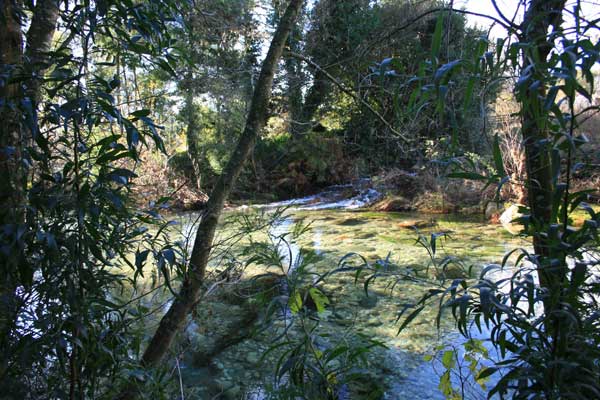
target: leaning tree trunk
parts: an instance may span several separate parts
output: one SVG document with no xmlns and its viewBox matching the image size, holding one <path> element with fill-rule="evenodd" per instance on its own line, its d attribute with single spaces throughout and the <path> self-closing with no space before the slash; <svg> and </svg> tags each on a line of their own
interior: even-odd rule
<svg viewBox="0 0 600 400">
<path fill-rule="evenodd" d="M 544 231 L 552 222 L 552 209 L 554 198 L 554 188 L 549 132 L 549 116 L 543 105 L 546 96 L 547 64 L 547 58 L 553 46 L 549 38 L 549 29 L 558 30 L 562 21 L 562 11 L 565 6 L 565 0 L 531 0 L 525 15 L 521 40 L 529 45 L 524 48 L 523 53 L 522 80 L 525 86 L 518 89 L 518 97 L 521 104 L 521 117 L 523 142 L 525 150 L 528 193 L 528 201 L 534 222 Z M 536 233 L 533 240 L 535 254 L 548 262 L 553 256 L 548 237 Z M 560 271 L 551 271 L 543 266 L 540 272 L 540 283 L 543 287 L 550 288 L 560 280 Z M 535 86 L 535 82 L 543 83 Z"/>
<path fill-rule="evenodd" d="M 167 312 L 163 317 L 142 358 L 143 365 L 147 367 L 153 366 L 160 362 L 169 348 L 175 335 L 182 326 L 187 316 L 198 301 L 199 295 L 204 283 L 206 267 L 208 262 L 218 221 L 226 199 L 242 169 L 243 165 L 252 149 L 257 137 L 265 125 L 268 112 L 268 107 L 274 75 L 288 35 L 295 22 L 303 0 L 291 0 L 273 38 L 267 55 L 263 63 L 261 71 L 253 96 L 245 127 L 238 142 L 237 146 L 211 194 L 198 229 L 191 256 L 188 271 L 178 295 Z"/>
<path fill-rule="evenodd" d="M 43 73 L 49 66 L 50 62 L 48 54 L 51 48 L 52 40 L 54 34 L 59 12 L 59 5 L 57 0 L 38 0 L 35 5 L 30 28 L 27 33 L 27 44 L 25 54 L 25 59 L 31 70 L 31 78 L 27 83 L 26 95 L 31 99 L 34 104 L 38 104 L 40 97 L 40 92 L 41 78 Z"/>
</svg>

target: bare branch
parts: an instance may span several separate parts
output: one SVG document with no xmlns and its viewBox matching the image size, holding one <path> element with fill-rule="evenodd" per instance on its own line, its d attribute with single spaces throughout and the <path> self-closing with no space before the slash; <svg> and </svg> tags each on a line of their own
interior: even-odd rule
<svg viewBox="0 0 600 400">
<path fill-rule="evenodd" d="M 476 16 L 488 19 L 496 23 L 504 28 L 509 32 L 513 30 L 514 24 L 510 25 L 499 19 L 489 15 L 460 9 L 445 7 L 431 9 L 415 17 L 405 24 L 395 29 L 389 33 L 386 37 L 387 38 L 399 32 L 412 26 L 416 22 L 428 16 L 429 15 L 441 12 L 455 12 L 461 14 Z"/>
<path fill-rule="evenodd" d="M 385 124 L 387 128 L 404 141 L 410 143 L 412 140 L 397 130 L 376 110 L 367 102 L 363 99 L 358 96 L 351 90 L 347 88 L 327 71 L 310 59 L 302 55 L 291 52 L 286 53 L 291 57 L 297 58 L 305 62 L 314 68 L 323 72 L 326 77 L 343 92 L 350 96 L 354 99 L 362 104 L 373 114 L 382 122 Z"/>
</svg>

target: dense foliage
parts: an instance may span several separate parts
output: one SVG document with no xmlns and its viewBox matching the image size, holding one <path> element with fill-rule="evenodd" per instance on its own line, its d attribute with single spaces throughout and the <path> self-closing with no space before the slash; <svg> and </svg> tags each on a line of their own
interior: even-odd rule
<svg viewBox="0 0 600 400">
<path fill-rule="evenodd" d="M 494 81 L 511 73 L 519 77 L 514 87 L 521 124 L 522 145 L 526 153 L 527 179 L 515 183 L 524 185 L 529 200 L 515 219 L 523 225 L 522 235 L 531 238 L 533 249 L 521 248 L 508 252 L 500 265 L 490 265 L 482 270 L 479 280 L 455 279 L 447 287 L 432 289 L 407 317 L 408 322 L 434 297 L 445 308 L 450 308 L 462 334 L 469 339 L 477 331 L 486 335 L 500 354 L 494 365 L 475 372 L 480 380 L 495 373 L 499 376 L 488 396 L 498 393 L 521 398 L 592 398 L 600 395 L 598 361 L 598 282 L 597 278 L 599 238 L 598 233 L 599 215 L 586 202 L 593 198 L 594 189 L 577 190 L 573 188 L 574 173 L 579 168 L 585 168 L 584 157 L 577 155 L 588 141 L 584 133 L 577 130 L 580 115 L 574 106 L 579 95 L 591 104 L 594 87 L 593 66 L 598 63 L 598 26 L 582 17 L 580 3 L 573 7 L 574 26 L 563 25 L 563 13 L 568 13 L 564 2 L 533 2 L 527 5 L 523 27 L 507 21 L 507 28 L 516 41 L 500 39 L 494 51 L 481 58 L 480 76 Z M 494 167 L 487 176 L 471 169 L 476 164 L 467 157 L 449 158 L 448 163 L 458 168 L 451 177 L 481 180 L 497 185 L 498 191 L 512 179 L 505 169 L 499 138 L 495 137 L 493 148 Z M 574 228 L 571 215 L 579 208 L 587 213 L 582 227 Z M 453 389 L 447 372 L 445 386 L 446 396 L 462 398 L 466 393 Z M 455 65 L 468 65 L 468 61 L 458 60 L 439 68 L 437 74 L 448 74 Z M 430 244 L 434 258 L 436 237 L 432 236 Z M 482 348 L 474 352 L 487 357 L 487 350 Z"/>
<path fill-rule="evenodd" d="M 0 202 L 0 398 L 161 398 L 184 397 L 184 386 L 177 377 L 183 345 L 180 329 L 216 288 L 245 281 L 244 268 L 251 265 L 276 271 L 266 291 L 250 291 L 261 332 L 272 334 L 274 383 L 267 394 L 274 398 L 332 399 L 373 389 L 370 398 L 380 398 L 385 388 L 370 382 L 368 354 L 384 344 L 350 328 L 342 338 L 324 330 L 324 314 L 332 301 L 321 285 L 333 274 L 348 274 L 367 291 L 375 280 L 390 279 L 392 289 L 405 279 L 434 285 L 422 299 L 397 311 L 400 332 L 433 303 L 439 305 L 438 327 L 448 311 L 467 340 L 464 349 L 444 348 L 430 359 L 443 365 L 440 390 L 447 398 L 465 398 L 467 378 L 488 389 L 488 395 L 523 398 L 600 398 L 598 279 L 600 213 L 587 203 L 598 199 L 597 77 L 600 49 L 598 21 L 584 17 L 580 2 L 530 0 L 522 2 L 523 24 L 502 16 L 492 20 L 507 30 L 507 37 L 491 40 L 484 31 L 467 26 L 468 10 L 453 10 L 451 1 L 294 0 L 142 1 L 0 0 Z M 471 197 L 476 208 L 502 207 L 504 199 L 518 202 L 521 234 L 532 246 L 509 251 L 500 265 L 487 265 L 474 280 L 476 268 L 436 252 L 448 231 L 418 236 L 417 243 L 429 253 L 434 274 L 398 268 L 387 259 L 372 261 L 351 253 L 324 275 L 310 272 L 320 256 L 294 243 L 303 228 L 280 233 L 281 213 L 245 215 L 225 240 L 217 235 L 222 211 L 230 194 L 237 200 L 273 200 L 309 194 L 321 188 L 378 174 L 382 187 L 398 196 L 399 209 L 411 208 L 406 203 L 429 203 L 430 211 L 452 211 L 446 200 Z M 203 209 L 184 240 L 173 242 L 165 213 L 186 208 Z M 582 209 L 587 216 L 574 228 L 573 214 Z"/>
<path fill-rule="evenodd" d="M 130 366 L 130 356 L 138 351 L 140 337 L 135 322 L 140 316 L 112 300 L 109 291 L 118 291 L 129 286 L 124 270 L 130 267 L 141 273 L 148 249 L 132 263 L 130 254 L 143 250 L 146 242 L 166 271 L 173 260 L 172 244 L 163 250 L 158 234 L 147 234 L 148 227 L 160 221 L 152 209 L 134 209 L 128 195 L 141 149 L 152 147 L 164 151 L 162 139 L 148 109 L 139 109 L 125 97 L 122 82 L 130 78 L 122 68 L 123 63 L 135 63 L 149 70 L 158 67 L 169 71 L 174 60 L 167 25 L 175 19 L 174 4 L 164 3 L 103 2 L 76 4 L 49 1 L 36 3 L 3 2 L 2 18 L 13 34 L 14 58 L 3 50 L 2 71 L 3 204 L 0 239 L 2 255 L 1 274 L 2 301 L 0 381 L 4 394 L 12 398 L 96 398 L 108 390 L 107 382 L 120 377 Z M 23 35 L 28 40 L 23 50 Z M 19 33 L 27 27 L 27 35 Z"/>
</svg>

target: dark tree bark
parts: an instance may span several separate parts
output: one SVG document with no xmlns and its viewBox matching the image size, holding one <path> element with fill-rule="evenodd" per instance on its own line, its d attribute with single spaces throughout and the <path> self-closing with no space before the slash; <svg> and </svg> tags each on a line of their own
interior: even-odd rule
<svg viewBox="0 0 600 400">
<path fill-rule="evenodd" d="M 314 81 L 307 94 L 305 100 L 297 117 L 294 117 L 294 122 L 292 126 L 292 135 L 296 137 L 305 133 L 313 127 L 312 121 L 320 105 L 323 104 L 331 90 L 331 86 L 325 73 L 321 69 L 316 69 L 313 76 Z"/>
<path fill-rule="evenodd" d="M 258 136 L 265 125 L 268 113 L 268 107 L 274 75 L 288 35 L 293 26 L 303 1 L 299 0 L 291 0 L 281 20 L 272 40 L 268 53 L 263 63 L 260 75 L 253 96 L 245 127 L 236 148 L 223 172 L 212 191 L 203 216 L 198 229 L 189 264 L 188 273 L 183 283 L 179 294 L 161 321 L 142 358 L 142 363 L 148 367 L 154 366 L 161 361 L 169 348 L 175 335 L 184 323 L 187 316 L 196 304 L 204 282 L 206 268 L 211 250 L 218 221 L 225 202 L 242 169 L 243 165 L 251 151 Z"/>
<path fill-rule="evenodd" d="M 1 119 L 0 130 L 0 196 L 2 223 L 16 222 L 20 219 L 16 215 L 21 207 L 22 197 L 20 187 L 19 161 L 21 157 L 21 146 L 22 136 L 19 110 L 22 97 L 22 92 L 19 83 L 1 83 L 0 88 L 0 96 L 2 100 L 0 112 Z M 22 1 L 1 0 L 0 21 L 4 27 L 0 29 L 0 65 L 11 77 L 22 73 L 23 59 L 23 37 L 21 29 L 21 23 Z"/>
<path fill-rule="evenodd" d="M 25 54 L 25 59 L 30 69 L 31 78 L 27 83 L 27 91 L 26 95 L 31 98 L 34 103 L 39 103 L 41 78 L 44 72 L 48 67 L 50 62 L 48 53 L 51 49 L 52 40 L 55 30 L 59 12 L 58 1 L 54 0 L 37 0 L 35 6 L 30 28 L 27 33 L 27 44 Z"/>
<path fill-rule="evenodd" d="M 518 97 L 521 103 L 522 136 L 525 150 L 528 193 L 528 201 L 533 219 L 543 230 L 552 223 L 552 210 L 555 187 L 553 177 L 548 125 L 549 121 L 547 112 L 544 108 L 544 102 L 546 95 L 545 81 L 548 74 L 546 61 L 553 46 L 549 34 L 549 29 L 555 30 L 559 29 L 562 22 L 562 14 L 566 0 L 531 0 L 528 6 L 522 26 L 520 39 L 524 42 L 529 44 L 523 51 L 522 78 L 525 78 L 525 88 L 519 90 Z M 533 239 L 535 254 L 549 261 L 553 255 L 546 236 L 536 234 Z M 551 287 L 559 277 L 560 273 L 544 268 L 540 271 L 540 284 L 544 287 Z M 535 81 L 543 83 L 539 85 L 533 85 Z"/>
<path fill-rule="evenodd" d="M 23 221 L 23 200 L 22 169 L 19 164 L 21 159 L 21 140 L 22 136 L 19 110 L 22 94 L 18 83 L 1 83 L 0 88 L 0 202 L 0 225 L 15 227 Z M 3 26 L 0 30 L 0 67 L 11 75 L 20 72 L 22 66 L 23 42 L 21 27 L 20 9 L 23 4 L 10 0 L 0 0 L 0 22 Z M 11 251 L 9 258 L 2 254 L 0 262 L 0 348 L 9 349 L 8 342 L 11 330 L 14 325 L 16 311 L 18 307 L 15 292 L 21 278 L 18 272 L 20 253 Z M 1 355 L 0 360 L 0 382 L 8 368 L 6 355 Z M 8 235 L 0 244 L 8 246 L 12 238 Z"/>
<path fill-rule="evenodd" d="M 186 132 L 186 138 L 188 155 L 190 158 L 192 165 L 194 178 L 195 182 L 194 183 L 197 190 L 201 190 L 201 179 L 200 156 L 200 152 L 198 148 L 198 138 L 200 127 L 197 110 L 195 109 L 194 102 L 194 91 L 192 87 L 188 87 L 186 95 L 185 109 L 188 117 Z M 193 85 L 190 80 L 189 86 Z"/>
<path fill-rule="evenodd" d="M 23 190 L 26 184 L 21 164 L 23 144 L 31 142 L 31 133 L 37 130 L 37 126 L 26 126 L 22 124 L 24 111 L 23 100 L 30 101 L 29 112 L 34 112 L 39 99 L 41 78 L 48 65 L 47 56 L 58 17 L 58 2 L 54 0 L 39 0 L 33 12 L 30 27 L 27 33 L 27 45 L 24 52 L 21 15 L 23 11 L 23 2 L 18 0 L 0 0 L 0 19 L 6 27 L 0 30 L 0 64 L 10 73 L 11 77 L 22 76 L 22 86 L 18 83 L 11 83 L 0 86 L 0 96 L 3 100 L 0 112 L 2 123 L 0 127 L 0 197 L 0 203 L 9 206 L 1 208 L 2 222 L 10 213 L 13 223 L 22 219 L 20 209 L 24 208 Z"/>
<path fill-rule="evenodd" d="M 35 113 L 40 93 L 40 79 L 47 66 L 46 53 L 49 51 L 58 16 L 58 3 L 54 0 L 39 0 L 33 12 L 31 22 L 27 35 L 27 47 L 23 49 L 23 2 L 19 0 L 0 0 L 0 68 L 11 78 L 19 77 L 16 83 L 3 82 L 0 86 L 0 166 L 0 225 L 12 226 L 15 237 L 25 224 L 27 174 L 23 167 L 24 150 L 27 145 L 32 143 L 32 136 L 39 128 L 34 125 L 35 118 L 24 118 L 26 113 Z M 18 286 L 31 284 L 33 271 L 21 267 L 22 252 L 17 244 L 17 251 L 10 251 L 11 258 L 3 256 L 0 264 L 0 348 L 6 348 L 4 341 L 9 339 L 10 333 L 14 326 L 19 300 L 15 292 Z M 6 366 L 4 355 L 0 367 L 0 378 L 4 375 Z M 9 234 L 7 245 L 15 245 Z"/>
</svg>

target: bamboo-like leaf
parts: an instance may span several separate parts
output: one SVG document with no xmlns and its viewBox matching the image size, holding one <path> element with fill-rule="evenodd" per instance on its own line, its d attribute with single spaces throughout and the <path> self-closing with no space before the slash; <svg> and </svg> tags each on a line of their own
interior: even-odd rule
<svg viewBox="0 0 600 400">
<path fill-rule="evenodd" d="M 436 23 L 435 29 L 432 37 L 432 41 L 431 56 L 432 60 L 436 60 L 439 54 L 441 46 L 443 29 L 444 15 L 441 13 L 439 13 Z"/>
</svg>

